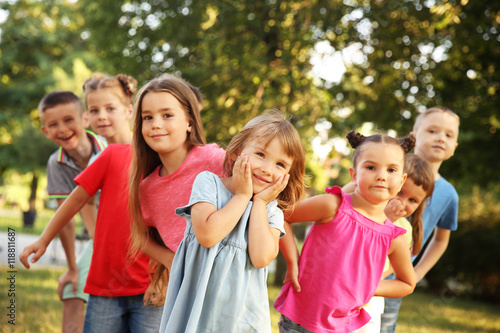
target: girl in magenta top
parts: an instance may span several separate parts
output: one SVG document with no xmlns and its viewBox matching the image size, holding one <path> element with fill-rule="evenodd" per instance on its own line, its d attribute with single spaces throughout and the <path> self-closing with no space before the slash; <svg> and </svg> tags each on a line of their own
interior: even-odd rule
<svg viewBox="0 0 500 333">
<path fill-rule="evenodd" d="M 138 93 L 136 100 L 136 111 L 133 132 L 133 158 L 131 166 L 129 205 L 132 217 L 131 237 L 133 253 L 141 251 L 153 259 L 150 264 L 155 273 L 145 296 L 145 304 L 150 300 L 156 305 L 163 305 L 169 272 L 175 252 L 183 237 L 187 221 L 175 214 L 175 208 L 188 204 L 193 182 L 199 173 L 206 170 L 221 176 L 225 151 L 214 144 L 207 145 L 201 120 L 202 98 L 199 90 L 180 78 L 170 75 L 163 75 L 145 84 Z"/>
<path fill-rule="evenodd" d="M 388 297 L 402 297 L 412 292 L 415 286 L 415 278 L 410 259 L 410 251 L 405 241 L 401 235 L 405 233 L 404 229 L 394 226 L 383 212 L 387 202 L 399 192 L 406 179 L 404 168 L 405 154 L 414 147 L 414 139 L 410 137 L 397 140 L 388 136 L 379 134 L 366 137 L 352 131 L 346 136 L 354 149 L 353 164 L 350 173 L 356 188 L 353 194 L 345 194 L 337 187 L 325 189 L 328 194 L 318 195 L 303 201 L 286 219 L 289 223 L 315 221 L 305 241 L 300 258 L 298 280 L 287 281 L 275 303 L 275 307 L 282 315 L 279 323 L 281 332 L 348 332 L 358 329 L 368 322 L 370 317 L 363 307 L 374 295 Z M 385 261 L 388 255 L 396 275 L 397 279 L 380 281 Z M 292 257 L 296 250 L 291 250 L 289 246 L 296 246 L 293 242 L 283 241 L 281 247 L 289 263 L 297 263 L 298 259 Z"/>
</svg>

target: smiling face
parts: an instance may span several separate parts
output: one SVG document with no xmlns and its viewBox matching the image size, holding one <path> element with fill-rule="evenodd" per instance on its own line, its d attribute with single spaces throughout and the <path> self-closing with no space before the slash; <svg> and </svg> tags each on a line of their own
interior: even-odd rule
<svg viewBox="0 0 500 333">
<path fill-rule="evenodd" d="M 361 148 L 362 149 L 358 157 L 356 167 L 350 169 L 352 179 L 356 186 L 356 190 L 364 199 L 373 204 L 378 204 L 391 199 L 399 192 L 406 179 L 406 175 L 403 171 L 404 167 L 404 153 L 401 147 L 395 144 L 375 143 L 366 143 Z"/>
<path fill-rule="evenodd" d="M 176 98 L 172 94 L 165 92 L 148 92 L 144 97 L 142 101 L 142 134 L 147 145 L 161 156 L 174 156 L 178 153 L 187 153 L 189 144 L 187 143 L 188 133 L 192 131 L 192 127 L 184 109 Z"/>
<path fill-rule="evenodd" d="M 457 141 L 459 129 L 459 124 L 457 119 L 447 112 L 436 111 L 428 114 L 423 118 L 414 133 L 416 140 L 415 153 L 426 160 L 431 163 L 438 163 L 446 160 L 453 156 L 455 150 L 458 144 Z"/>
<path fill-rule="evenodd" d="M 116 88 L 107 88 L 98 90 L 88 93 L 86 97 L 87 107 L 89 114 L 89 118 L 92 129 L 98 134 L 106 138 L 109 143 L 115 143 L 125 134 L 129 133 L 130 129 L 129 121 L 132 116 L 132 105 L 124 105 L 118 96 L 112 91 Z"/>
<path fill-rule="evenodd" d="M 60 104 L 46 109 L 41 113 L 42 129 L 47 138 L 53 141 L 59 146 L 66 150 L 71 150 L 76 149 L 82 140 L 86 138 L 85 129 L 89 125 L 87 112 L 81 113 L 78 107 L 73 103 L 69 103 L 67 104 Z"/>
<path fill-rule="evenodd" d="M 293 162 L 293 158 L 287 155 L 284 151 L 281 142 L 277 139 L 273 139 L 266 145 L 256 140 L 251 141 L 243 148 L 242 153 L 248 156 L 251 167 L 253 190 L 253 194 L 258 193 L 276 182 L 280 177 L 285 175 L 289 172 Z"/>
</svg>

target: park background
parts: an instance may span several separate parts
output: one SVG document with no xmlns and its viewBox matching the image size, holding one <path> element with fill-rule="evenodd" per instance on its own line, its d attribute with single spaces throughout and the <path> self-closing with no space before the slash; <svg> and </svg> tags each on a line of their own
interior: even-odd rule
<svg viewBox="0 0 500 333">
<path fill-rule="evenodd" d="M 452 234 L 448 250 L 426 279 L 426 290 L 446 299 L 474 299 L 491 304 L 497 309 L 500 298 L 500 186 L 500 102 L 500 1 L 434 0 L 380 0 L 232 1 L 178 0 L 174 1 L 2 0 L 0 4 L 0 189 L 1 231 L 13 226 L 24 232 L 40 233 L 52 212 L 45 191 L 45 168 L 48 157 L 56 148 L 41 132 L 36 108 L 43 95 L 54 89 L 70 90 L 81 96 L 82 83 L 94 72 L 110 74 L 126 73 L 138 79 L 140 85 L 162 73 L 170 73 L 181 76 L 200 88 L 206 98 L 202 117 L 208 141 L 224 146 L 247 121 L 269 108 L 278 108 L 290 117 L 299 131 L 306 147 L 309 194 L 321 193 L 325 186 L 342 185 L 349 181 L 350 151 L 343 136 L 352 129 L 368 134 L 379 131 L 399 136 L 408 134 L 417 115 L 429 107 L 440 104 L 454 110 L 461 118 L 459 145 L 453 157 L 442 165 L 440 173 L 455 186 L 460 196 L 459 227 Z M 34 229 L 22 226 L 36 215 Z"/>
</svg>

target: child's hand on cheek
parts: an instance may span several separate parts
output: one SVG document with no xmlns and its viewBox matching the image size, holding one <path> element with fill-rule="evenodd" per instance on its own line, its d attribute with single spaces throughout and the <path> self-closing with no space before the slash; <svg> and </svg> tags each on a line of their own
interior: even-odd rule
<svg viewBox="0 0 500 333">
<path fill-rule="evenodd" d="M 402 217 L 406 217 L 406 212 L 401 202 L 396 198 L 392 198 L 388 203 L 384 211 L 387 217 L 393 222 Z"/>
<path fill-rule="evenodd" d="M 233 167 L 232 184 L 233 182 L 234 195 L 241 195 L 247 197 L 249 201 L 253 194 L 253 188 L 251 176 L 251 168 L 248 157 L 242 153 L 237 159 Z"/>
<path fill-rule="evenodd" d="M 285 175 L 277 179 L 277 181 L 273 184 L 264 189 L 260 192 L 255 194 L 253 198 L 253 201 L 260 200 L 264 201 L 266 204 L 277 198 L 276 197 L 286 188 L 290 175 L 288 174 Z"/>
</svg>

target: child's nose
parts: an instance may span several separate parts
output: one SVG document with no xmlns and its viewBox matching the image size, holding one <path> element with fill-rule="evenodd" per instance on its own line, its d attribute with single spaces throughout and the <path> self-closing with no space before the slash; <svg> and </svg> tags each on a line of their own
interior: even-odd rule
<svg viewBox="0 0 500 333">
<path fill-rule="evenodd" d="M 158 118 L 160 117 L 153 117 L 152 126 L 154 128 L 161 128 L 161 123 L 162 125 L 161 119 Z"/>
</svg>

